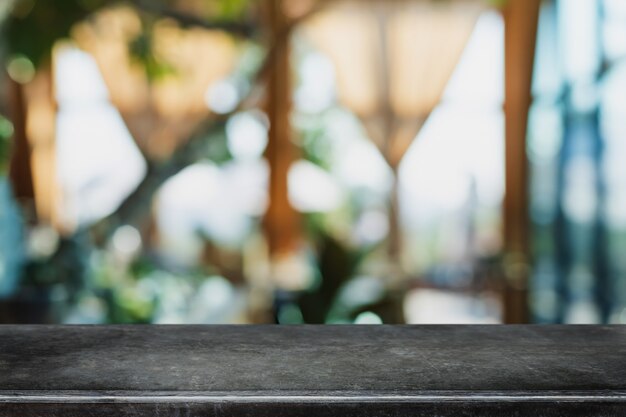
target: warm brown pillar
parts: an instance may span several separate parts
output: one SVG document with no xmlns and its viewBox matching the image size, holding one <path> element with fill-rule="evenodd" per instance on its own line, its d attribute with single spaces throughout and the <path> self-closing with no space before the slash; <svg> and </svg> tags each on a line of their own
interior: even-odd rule
<svg viewBox="0 0 626 417">
<path fill-rule="evenodd" d="M 28 102 L 27 134 L 32 152 L 31 159 L 36 212 L 38 222 L 58 226 L 55 206 L 57 202 L 58 192 L 56 174 L 56 157 L 55 144 L 56 116 L 57 111 L 53 85 L 54 79 L 52 65 L 46 65 L 39 68 L 36 76 L 26 87 Z"/>
<path fill-rule="evenodd" d="M 27 118 L 25 93 L 23 85 L 7 77 L 10 115 L 14 128 L 12 151 L 9 176 L 15 198 L 20 202 L 30 220 L 34 220 L 35 212 L 34 201 L 35 195 L 34 191 L 31 158 L 32 150 L 27 135 Z"/>
<path fill-rule="evenodd" d="M 291 129 L 289 117 L 291 108 L 291 71 L 289 54 L 288 21 L 282 9 L 282 0 L 264 0 L 266 8 L 266 19 L 271 43 L 276 48 L 270 58 L 271 62 L 269 67 L 267 85 L 267 112 L 270 124 L 269 135 L 269 140 L 266 152 L 266 157 L 270 166 L 269 194 L 270 202 L 264 221 L 269 250 L 272 258 L 293 252 L 300 243 L 300 223 L 298 214 L 291 205 L 288 198 L 288 172 L 297 152 L 291 139 Z"/>
<path fill-rule="evenodd" d="M 509 0 L 504 10 L 505 28 L 505 161 L 504 234 L 504 317 L 505 323 L 521 323 L 529 321 L 528 298 L 528 281 L 530 266 L 529 254 L 528 167 L 526 148 L 526 141 L 528 113 L 531 102 L 531 86 L 540 0 Z"/>
</svg>

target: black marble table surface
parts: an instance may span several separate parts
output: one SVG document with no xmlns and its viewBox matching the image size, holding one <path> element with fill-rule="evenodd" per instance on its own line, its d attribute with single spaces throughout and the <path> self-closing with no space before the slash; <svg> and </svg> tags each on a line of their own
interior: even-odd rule
<svg viewBox="0 0 626 417">
<path fill-rule="evenodd" d="M 615 416 L 626 417 L 626 327 L 616 326 L 0 326 L 0 417 L 150 416 L 361 417 L 373 416 L 400 417 L 495 416 L 572 417 Z"/>
</svg>

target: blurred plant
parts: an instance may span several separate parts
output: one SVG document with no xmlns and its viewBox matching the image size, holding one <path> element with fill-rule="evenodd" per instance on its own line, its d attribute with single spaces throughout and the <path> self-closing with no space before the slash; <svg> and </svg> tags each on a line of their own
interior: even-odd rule
<svg viewBox="0 0 626 417">
<path fill-rule="evenodd" d="M 152 294 L 140 285 L 140 278 L 154 270 L 154 265 L 142 256 L 128 265 L 126 261 L 121 261 L 117 257 L 114 250 L 95 250 L 91 257 L 91 276 L 88 293 L 103 301 L 104 310 L 100 321 L 112 323 L 151 323 L 156 306 L 156 299 Z"/>
<path fill-rule="evenodd" d="M 48 1 L 26 0 L 13 0 L 12 8 L 2 27 L 2 37 L 6 51 L 11 56 L 22 56 L 37 67 L 43 62 L 49 59 L 54 44 L 60 39 L 67 38 L 74 24 L 83 19 L 90 13 L 106 4 L 106 0 L 62 0 Z"/>
<path fill-rule="evenodd" d="M 9 298 L 0 303 L 0 322 L 17 323 L 57 323 L 62 321 L 70 306 L 76 302 L 78 294 L 84 286 L 87 268 L 86 260 L 89 246 L 83 234 L 70 237 L 59 237 L 54 230 L 48 227 L 36 227 L 30 231 L 27 241 L 27 253 L 18 282 L 16 292 Z"/>
<path fill-rule="evenodd" d="M 120 262 L 113 251 L 97 250 L 92 254 L 91 268 L 93 276 L 83 298 L 100 300 L 101 305 L 91 305 L 101 311 L 99 322 L 116 323 L 173 323 L 184 322 L 211 323 L 232 321 L 232 314 L 243 310 L 240 296 L 229 281 L 218 274 L 217 268 L 205 264 L 194 267 L 183 267 L 170 265 L 152 254 L 142 253 L 130 262 Z M 73 319 L 79 323 L 93 315 L 88 311 L 84 311 Z"/>
<path fill-rule="evenodd" d="M 130 43 L 128 47 L 130 55 L 135 61 L 141 64 L 144 69 L 147 78 L 150 82 L 168 75 L 175 74 L 175 68 L 170 64 L 159 57 L 155 52 L 153 48 L 153 19 L 145 19 L 142 21 L 143 29 Z"/>
<path fill-rule="evenodd" d="M 102 7 L 108 7 L 115 3 L 125 3 L 121 1 L 113 2 L 105 0 L 62 0 L 48 1 L 26 0 L 3 0 L 1 9 L 10 9 L 1 31 L 6 50 L 9 56 L 18 55 L 24 56 L 36 67 L 49 58 L 54 44 L 61 39 L 68 38 L 74 25 Z M 139 2 L 135 5 L 161 15 L 166 14 L 171 18 L 178 19 L 185 24 L 202 24 L 202 19 L 195 19 L 191 16 L 179 12 L 173 7 L 177 2 L 173 0 L 161 1 Z M 228 27 L 228 20 L 240 18 L 248 6 L 248 0 L 218 0 L 218 19 L 225 21 L 224 25 Z M 148 63 L 152 58 L 149 48 L 149 39 L 145 37 L 138 40 L 132 48 Z"/>
<path fill-rule="evenodd" d="M 55 230 L 47 226 L 37 226 L 31 230 L 27 241 L 28 259 L 24 267 L 24 272 L 21 282 L 21 287 L 42 289 L 62 285 L 71 300 L 84 283 L 84 277 L 87 267 L 85 259 L 88 252 L 88 243 L 87 236 L 79 234 L 69 237 L 59 236 Z"/>
<path fill-rule="evenodd" d="M 317 258 L 316 262 L 319 273 L 317 282 L 307 291 L 300 296 L 297 302 L 302 312 L 303 319 L 307 323 L 326 323 L 328 315 L 341 287 L 354 276 L 361 260 L 366 253 L 365 251 L 351 252 L 335 238 L 320 231 L 321 233 L 317 247 Z"/>
<path fill-rule="evenodd" d="M 304 158 L 317 165 L 327 170 L 330 168 L 332 153 L 332 139 L 327 135 L 328 127 L 325 121 L 325 114 L 323 113 L 310 115 L 300 114 L 296 114 L 297 122 L 297 126 L 299 127 L 298 134 Z M 326 113 L 332 111 L 327 109 Z"/>
<path fill-rule="evenodd" d="M 295 295 L 294 302 L 288 302 L 279 307 L 287 308 L 287 314 L 278 313 L 279 320 L 286 316 L 311 324 L 354 323 L 362 313 L 375 314 L 383 323 L 403 323 L 402 300 L 396 293 L 388 291 L 380 277 L 361 275 L 367 259 L 379 245 L 355 248 L 333 237 L 322 229 L 318 229 L 317 244 L 317 254 L 315 262 L 318 273 L 313 285 L 306 291 Z M 293 314 L 296 310 L 300 314 Z"/>
<path fill-rule="evenodd" d="M 13 126 L 11 122 L 7 119 L 0 115 L 0 176 L 7 174 L 10 157 L 11 148 L 10 143 L 10 139 L 13 134 Z"/>
<path fill-rule="evenodd" d="M 220 15 L 224 18 L 236 19 L 241 17 L 249 7 L 249 0 L 228 0 L 226 1 L 221 1 L 219 5 Z"/>
<path fill-rule="evenodd" d="M 488 0 L 488 4 L 495 8 L 502 8 L 506 7 L 509 1 L 510 0 Z"/>
</svg>

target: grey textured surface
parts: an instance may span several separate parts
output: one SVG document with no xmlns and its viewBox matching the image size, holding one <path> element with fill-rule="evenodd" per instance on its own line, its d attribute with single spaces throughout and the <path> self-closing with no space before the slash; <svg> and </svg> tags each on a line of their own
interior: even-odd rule
<svg viewBox="0 0 626 417">
<path fill-rule="evenodd" d="M 532 415 L 545 416 L 626 416 L 626 326 L 191 326 L 0 326 L 0 416 L 17 415 L 79 416 L 90 410 L 101 416 L 187 415 L 191 416 L 244 415 L 267 416 L 435 415 L 498 416 Z"/>
</svg>

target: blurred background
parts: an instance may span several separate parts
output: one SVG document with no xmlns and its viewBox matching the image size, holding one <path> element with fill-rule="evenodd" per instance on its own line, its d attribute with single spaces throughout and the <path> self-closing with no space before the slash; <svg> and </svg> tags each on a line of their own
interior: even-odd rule
<svg viewBox="0 0 626 417">
<path fill-rule="evenodd" d="M 620 0 L 137 0 L 1 0 L 0 15 L 0 323 L 626 323 L 626 163 L 626 1 Z"/>
</svg>

